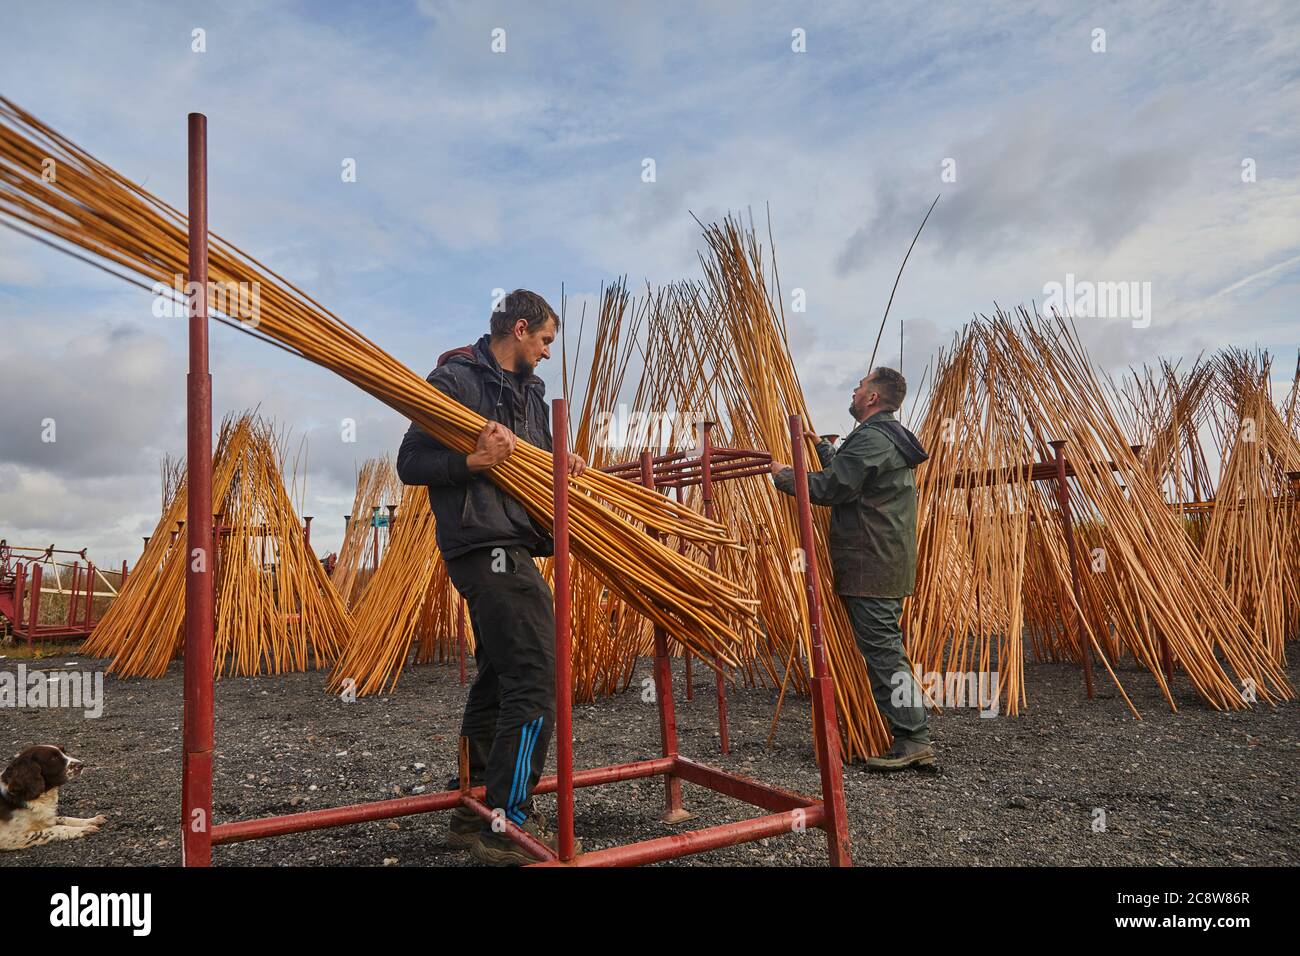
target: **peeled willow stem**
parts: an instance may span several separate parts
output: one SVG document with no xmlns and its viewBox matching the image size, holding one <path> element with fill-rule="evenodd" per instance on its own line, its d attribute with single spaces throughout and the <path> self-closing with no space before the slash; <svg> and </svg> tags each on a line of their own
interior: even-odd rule
<svg viewBox="0 0 1300 956">
<path fill-rule="evenodd" d="M 129 181 L 6 99 L 0 99 L 0 220 L 35 238 L 50 237 L 54 246 L 75 256 L 80 248 L 118 277 L 148 286 L 158 282 L 168 287 L 188 270 L 187 219 L 180 212 Z M 733 648 L 753 624 L 755 606 L 739 586 L 650 538 L 645 528 L 702 546 L 737 547 L 724 527 L 637 485 L 590 470 L 571 482 L 570 525 L 572 553 L 613 591 L 704 657 L 734 663 Z M 487 419 L 450 399 L 291 283 L 217 235 L 210 236 L 208 297 L 211 309 L 222 312 L 224 289 L 258 289 L 258 311 L 243 329 L 338 374 L 413 421 L 449 448 L 468 454 Z M 522 441 L 508 459 L 488 472 L 491 481 L 519 500 L 531 516 L 546 527 L 552 522 L 552 455 Z M 51 182 L 43 177 L 49 159 L 57 172 Z"/>
</svg>

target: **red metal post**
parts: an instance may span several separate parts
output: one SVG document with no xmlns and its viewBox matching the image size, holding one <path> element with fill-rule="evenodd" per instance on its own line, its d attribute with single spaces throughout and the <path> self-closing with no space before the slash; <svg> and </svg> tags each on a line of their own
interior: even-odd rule
<svg viewBox="0 0 1300 956">
<path fill-rule="evenodd" d="M 710 520 L 716 520 L 712 487 L 712 450 L 711 429 L 716 423 L 709 421 L 702 422 L 701 487 L 705 516 Z M 727 718 L 727 697 L 725 671 L 725 663 L 715 654 L 716 696 L 721 751 L 724 755 L 729 754 L 729 742 Z M 710 570 L 716 570 L 716 548 L 711 546 L 708 550 L 708 566 Z"/>
<path fill-rule="evenodd" d="M 211 863 L 213 724 L 213 656 L 214 600 L 211 568 L 212 514 L 211 381 L 208 365 L 208 301 L 206 117 L 196 112 L 188 116 L 189 256 L 189 371 L 187 381 L 187 445 L 188 477 L 184 683 L 182 794 L 182 861 L 184 866 L 207 866 Z"/>
<path fill-rule="evenodd" d="M 12 625 L 12 629 L 16 633 L 21 629 L 23 617 L 23 604 L 26 588 L 26 566 L 21 561 L 16 564 L 14 574 L 14 599 Z"/>
<path fill-rule="evenodd" d="M 87 589 L 85 599 L 85 605 L 84 625 L 88 632 L 92 625 L 93 601 L 95 588 L 94 584 L 95 568 L 92 562 L 87 562 Z"/>
<path fill-rule="evenodd" d="M 38 563 L 32 563 L 30 611 L 29 625 L 27 638 L 28 648 L 30 652 L 33 645 L 34 636 L 37 632 L 39 619 L 39 607 L 42 591 L 43 567 Z"/>
<path fill-rule="evenodd" d="M 313 519 L 313 516 L 304 516 L 304 527 L 303 532 L 305 544 L 310 548 L 311 523 Z"/>
<path fill-rule="evenodd" d="M 558 856 L 561 862 L 570 862 L 574 857 L 573 804 L 574 797 L 573 764 L 571 651 L 571 599 L 569 553 L 569 527 L 567 403 L 562 397 L 552 401 L 552 426 L 554 513 L 553 528 L 554 556 L 553 560 L 555 625 L 556 709 L 555 735 L 556 739 Z"/>
<path fill-rule="evenodd" d="M 829 858 L 833 866 L 851 866 L 837 712 L 833 684 L 826 662 L 822 631 L 821 599 L 817 569 L 816 550 L 804 452 L 803 427 L 800 415 L 791 415 L 789 419 L 796 498 L 798 512 L 810 633 L 810 655 L 813 668 L 812 687 L 814 730 L 820 768 Z"/>
<path fill-rule="evenodd" d="M 119 588 L 119 594 L 121 588 L 126 584 L 128 576 L 128 564 L 127 560 L 123 559 L 120 577 Z"/>
<path fill-rule="evenodd" d="M 1086 693 L 1089 700 L 1094 697 L 1090 649 L 1082 615 L 1083 604 L 1079 576 L 1078 559 L 1074 542 L 1072 512 L 1068 491 L 1065 459 L 1063 453 L 1066 440 L 1056 440 L 1049 443 L 1053 449 L 1058 501 L 1065 541 L 1069 556 L 1072 587 L 1075 601 L 1080 610 L 1076 625 L 1076 631 L 1081 650 Z"/>
<path fill-rule="evenodd" d="M 667 637 L 662 628 L 655 626 L 653 631 L 655 652 L 653 676 L 660 721 L 662 752 L 666 758 L 676 758 L 678 754 L 678 742 L 672 686 L 671 664 L 667 648 Z M 677 823 L 695 816 L 683 807 L 680 779 L 673 772 L 665 775 L 665 809 L 661 818 L 662 822 Z M 647 450 L 640 455 L 642 485 L 648 488 L 654 488 L 652 456 Z"/>
<path fill-rule="evenodd" d="M 75 627 L 79 593 L 79 582 L 80 566 L 79 562 L 74 562 L 71 567 L 71 572 L 69 584 L 67 613 L 65 619 L 65 627 L 70 630 Z"/>
</svg>

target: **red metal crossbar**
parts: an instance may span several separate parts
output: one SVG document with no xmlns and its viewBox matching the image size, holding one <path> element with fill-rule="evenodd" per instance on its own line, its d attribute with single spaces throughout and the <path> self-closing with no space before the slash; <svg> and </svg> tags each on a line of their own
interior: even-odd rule
<svg viewBox="0 0 1300 956">
<path fill-rule="evenodd" d="M 666 634 L 656 627 L 654 672 L 663 755 L 654 759 L 575 771 L 573 764 L 569 533 L 567 404 L 562 398 L 553 401 L 553 512 L 556 667 L 556 776 L 542 778 L 533 793 L 556 793 L 558 845 L 554 852 L 484 804 L 484 789 L 469 787 L 463 760 L 460 790 L 221 824 L 212 822 L 213 674 L 212 649 L 214 628 L 211 561 L 187 562 L 182 785 L 183 865 L 210 866 L 211 846 L 465 806 L 494 823 L 543 865 L 609 866 L 650 863 L 815 827 L 826 831 L 831 864 L 851 865 L 835 702 L 822 639 L 820 597 L 814 562 L 804 562 L 811 642 L 813 727 L 822 785 L 821 799 L 783 790 L 679 755 Z M 665 778 L 665 821 L 676 823 L 692 816 L 681 807 L 682 779 L 768 811 L 760 817 L 575 855 L 574 789 L 660 775 Z M 206 118 L 190 114 L 190 277 L 197 292 L 191 305 L 187 427 L 191 490 L 187 532 L 191 559 L 212 542 L 211 511 L 194 503 L 211 501 L 211 381 L 207 371 L 206 302 Z M 790 420 L 801 542 L 808 553 L 815 547 L 799 417 Z M 711 503 L 712 457 L 706 441 L 703 465 L 681 459 L 663 472 L 661 487 L 681 487 L 698 479 Z M 637 464 L 644 481 L 655 484 L 654 463 L 647 454 Z M 727 462 L 760 458 L 760 454 L 725 449 Z"/>
</svg>

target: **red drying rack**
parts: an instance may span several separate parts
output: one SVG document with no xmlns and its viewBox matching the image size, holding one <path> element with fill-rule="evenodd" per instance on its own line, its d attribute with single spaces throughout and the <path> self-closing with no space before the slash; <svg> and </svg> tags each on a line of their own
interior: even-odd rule
<svg viewBox="0 0 1300 956">
<path fill-rule="evenodd" d="M 654 674 L 662 747 L 658 758 L 575 771 L 573 765 L 567 405 L 561 398 L 553 401 L 554 573 L 556 637 L 556 775 L 542 778 L 533 793 L 557 795 L 557 853 L 499 815 L 497 826 L 544 865 L 610 866 L 650 863 L 815 827 L 826 831 L 830 864 L 851 865 L 834 692 L 823 647 L 820 593 L 814 563 L 806 562 L 805 580 L 811 641 L 813 728 L 821 774 L 822 798 L 795 793 L 692 760 L 679 754 L 666 635 L 656 628 Z M 461 789 L 218 825 L 212 821 L 213 683 L 213 582 L 210 562 L 187 563 L 182 783 L 182 861 L 185 866 L 209 866 L 212 846 L 465 806 L 490 821 L 494 815 L 484 801 L 484 787 L 467 787 L 466 748 L 461 741 Z M 756 818 L 578 854 L 574 852 L 574 789 L 653 776 L 665 777 L 665 822 L 677 823 L 693 817 L 682 805 L 681 780 L 705 787 L 767 811 Z M 207 364 L 207 297 L 199 293 L 191 300 L 189 377 L 187 387 L 187 441 L 191 489 L 186 530 L 191 555 L 211 541 L 213 515 L 203 503 L 211 500 L 211 382 Z M 207 289 L 206 117 L 189 114 L 189 227 L 191 288 Z M 800 418 L 789 418 L 801 542 L 807 554 L 815 548 Z M 703 480 L 711 468 L 661 460 L 658 477 L 665 488 L 673 481 Z M 722 462 L 751 462 L 745 473 L 760 474 L 761 454 L 724 449 Z M 646 453 L 638 464 L 644 483 L 656 484 L 656 462 Z"/>
<path fill-rule="evenodd" d="M 699 424 L 700 445 L 698 453 L 685 451 L 654 456 L 644 453 L 639 459 L 602 467 L 603 472 L 660 489 L 676 489 L 679 503 L 687 486 L 700 485 L 704 514 L 710 520 L 716 520 L 713 492 L 714 482 L 768 474 L 770 467 L 771 453 L 713 446 L 711 431 L 716 422 L 702 420 Z M 726 672 L 724 662 L 714 658 L 714 669 L 720 749 L 724 755 L 730 753 L 727 708 Z M 685 694 L 688 701 L 693 700 L 692 662 L 693 655 L 689 649 L 683 649 L 685 664 Z M 715 550 L 709 548 L 708 568 L 716 570 Z"/>
<path fill-rule="evenodd" d="M 9 620 L 15 640 L 26 640 L 28 649 L 32 650 L 35 643 L 76 640 L 88 637 L 96 624 L 93 611 L 95 566 L 86 556 L 86 549 L 75 551 L 53 548 L 38 549 L 13 546 L 0 539 L 0 614 Z M 69 568 L 70 576 L 66 617 L 64 621 L 48 624 L 40 624 L 42 595 L 46 592 L 44 585 L 44 562 L 53 563 L 55 553 L 76 555 L 88 562 L 84 569 L 75 561 Z M 122 584 L 126 581 L 127 569 L 125 560 L 122 566 Z M 14 555 L 14 551 L 36 552 L 35 555 Z"/>
</svg>

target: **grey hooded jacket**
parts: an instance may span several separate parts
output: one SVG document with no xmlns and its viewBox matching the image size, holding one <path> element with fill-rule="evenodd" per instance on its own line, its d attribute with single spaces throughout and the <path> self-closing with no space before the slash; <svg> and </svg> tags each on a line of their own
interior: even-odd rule
<svg viewBox="0 0 1300 956">
<path fill-rule="evenodd" d="M 436 541 L 444 559 L 453 559 L 477 548 L 523 546 L 538 558 L 552 554 L 551 534 L 531 519 L 520 502 L 497 487 L 484 473 L 472 474 L 467 467 L 465 454 L 449 449 L 413 422 L 404 436 L 397 457 L 397 475 L 405 485 L 425 485 L 436 521 Z M 516 374 L 503 370 L 489 349 L 490 335 L 484 334 L 475 344 L 445 352 L 426 380 L 464 406 L 508 427 L 517 437 L 549 452 L 553 448 L 543 382 L 535 373 L 520 383 Z"/>
</svg>

